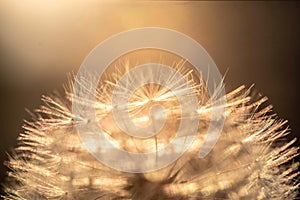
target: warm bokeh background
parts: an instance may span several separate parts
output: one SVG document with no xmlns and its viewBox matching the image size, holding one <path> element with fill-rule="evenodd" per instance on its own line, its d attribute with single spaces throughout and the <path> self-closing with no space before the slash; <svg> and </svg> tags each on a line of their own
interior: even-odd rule
<svg viewBox="0 0 300 200">
<path fill-rule="evenodd" d="M 21 130 L 22 120 L 28 116 L 25 111 L 25 107 L 31 110 L 38 107 L 41 95 L 46 94 L 57 88 L 60 89 L 62 84 L 66 82 L 66 73 L 72 71 L 76 72 L 86 55 L 99 43 L 108 37 L 119 32 L 137 27 L 154 26 L 169 28 L 182 32 L 197 40 L 210 54 L 223 74 L 229 69 L 226 78 L 226 82 L 228 91 L 242 84 L 249 86 L 254 82 L 256 89 L 270 98 L 270 103 L 274 105 L 274 110 L 282 118 L 288 119 L 292 132 L 292 137 L 299 137 L 300 131 L 299 114 L 300 92 L 299 88 L 300 76 L 300 2 L 205 2 L 153 1 L 129 3 L 128 1 L 80 1 L 42 0 L 0 0 L 0 85 L 1 97 L 0 164 L 7 158 L 5 152 L 16 146 L 16 138 Z M 3 180 L 5 167 L 0 165 L 0 180 Z"/>
</svg>

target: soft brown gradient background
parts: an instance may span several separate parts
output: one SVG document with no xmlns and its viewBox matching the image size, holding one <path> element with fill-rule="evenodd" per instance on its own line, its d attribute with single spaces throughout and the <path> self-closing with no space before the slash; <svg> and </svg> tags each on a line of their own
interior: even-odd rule
<svg viewBox="0 0 300 200">
<path fill-rule="evenodd" d="M 294 2 L 164 2 L 153 1 L 132 3 L 121 1 L 76 1 L 46 0 L 1 0 L 0 5 L 0 83 L 1 97 L 0 164 L 7 158 L 5 152 L 11 150 L 16 144 L 16 138 L 21 130 L 22 120 L 28 116 L 25 111 L 25 107 L 31 110 L 38 107 L 41 95 L 46 94 L 56 89 L 61 89 L 61 85 L 66 82 L 66 73 L 72 71 L 76 72 L 86 55 L 99 43 L 108 37 L 119 32 L 137 27 L 154 26 L 169 28 L 182 32 L 197 40 L 210 54 L 223 74 L 229 69 L 226 78 L 227 92 L 245 83 L 248 87 L 255 82 L 255 88 L 270 98 L 270 103 L 274 105 L 274 110 L 282 118 L 288 119 L 292 132 L 292 137 L 299 137 L 300 133 L 299 117 L 300 113 L 299 106 L 300 96 L 299 92 L 300 66 L 300 2 Z M 3 180 L 5 168 L 1 165 L 0 169 L 1 173 L 0 179 Z"/>
</svg>

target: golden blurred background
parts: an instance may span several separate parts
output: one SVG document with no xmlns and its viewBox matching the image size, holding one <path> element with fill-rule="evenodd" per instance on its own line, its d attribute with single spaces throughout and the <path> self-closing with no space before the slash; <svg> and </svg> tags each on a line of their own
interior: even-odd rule
<svg viewBox="0 0 300 200">
<path fill-rule="evenodd" d="M 49 93 L 56 89 L 61 89 L 62 84 L 66 82 L 68 72 L 76 72 L 85 57 L 95 46 L 108 37 L 125 30 L 148 26 L 155 26 L 173 29 L 181 32 L 197 40 L 208 52 L 214 60 L 223 75 L 228 69 L 225 81 L 227 92 L 243 84 L 249 86 L 254 82 L 256 90 L 269 97 L 270 103 L 274 105 L 274 111 L 282 118 L 288 119 L 292 132 L 291 137 L 300 137 L 299 109 L 300 95 L 299 85 L 300 73 L 300 2 L 208 2 L 186 1 L 105 1 L 88 0 L 84 1 L 76 0 L 71 1 L 53 0 L 0 0 L 0 78 L 1 104 L 0 157 L 1 164 L 7 157 L 6 152 L 11 150 L 16 144 L 16 139 L 21 129 L 23 119 L 30 116 L 25 112 L 25 108 L 32 110 L 40 105 L 40 95 Z M 0 180 L 4 179 L 5 167 L 0 164 Z"/>
</svg>

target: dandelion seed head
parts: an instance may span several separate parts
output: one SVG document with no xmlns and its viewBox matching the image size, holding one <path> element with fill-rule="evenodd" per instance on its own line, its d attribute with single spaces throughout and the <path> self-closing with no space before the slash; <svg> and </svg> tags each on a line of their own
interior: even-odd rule
<svg viewBox="0 0 300 200">
<path fill-rule="evenodd" d="M 282 142 L 289 130 L 284 128 L 286 122 L 271 114 L 271 106 L 263 107 L 267 100 L 263 97 L 255 101 L 254 97 L 250 95 L 251 89 L 242 86 L 226 95 L 227 102 L 225 106 L 226 121 L 217 143 L 209 154 L 203 158 L 199 158 L 198 153 L 207 134 L 207 129 L 212 119 L 212 100 L 202 76 L 189 67 L 187 61 L 181 61 L 172 66 L 185 78 L 184 84 L 189 84 L 189 89 L 185 89 L 184 85 L 173 83 L 179 80 L 170 79 L 166 82 L 168 87 L 153 83 L 144 85 L 133 92 L 127 105 L 130 118 L 138 127 L 147 127 L 152 124 L 155 135 L 144 138 L 136 138 L 125 133 L 114 120 L 112 96 L 120 78 L 135 66 L 127 61 L 107 70 L 99 82 L 96 92 L 95 112 L 97 121 L 106 136 L 115 147 L 135 153 L 156 152 L 166 146 L 176 137 L 183 108 L 175 94 L 188 97 L 192 95 L 196 95 L 198 108 L 192 113 L 200 119 L 196 136 L 192 145 L 182 156 L 168 166 L 155 171 L 144 173 L 126 173 L 111 168 L 98 161 L 85 147 L 78 135 L 76 124 L 88 122 L 82 116 L 72 113 L 71 108 L 73 92 L 72 81 L 65 88 L 65 94 L 60 96 L 43 96 L 43 106 L 36 110 L 33 119 L 25 122 L 23 131 L 18 138 L 19 145 L 9 159 L 7 166 L 11 169 L 4 199 L 132 199 L 136 200 L 143 199 L 149 200 L 160 199 L 292 199 L 296 197 L 299 184 L 297 180 L 298 176 L 298 163 L 292 161 L 297 155 L 298 148 L 293 146 L 294 140 L 287 142 Z M 110 146 L 103 145 L 99 148 L 91 136 L 90 140 L 84 141 L 95 152 L 104 152 L 112 156 Z M 165 154 L 181 151 L 183 145 L 186 138 L 182 137 L 175 148 Z M 153 72 L 150 68 L 139 75 L 139 79 L 148 79 Z M 124 94 L 129 92 L 130 82 L 125 82 L 118 92 Z M 80 103 L 88 105 L 92 103 L 85 99 L 77 99 Z M 156 127 L 164 119 L 164 125 L 161 129 Z M 127 81 L 135 81 L 135 77 L 129 77 Z M 90 79 L 81 81 L 92 81 L 94 75 L 90 75 Z M 130 161 L 122 165 L 133 165 Z M 156 105 L 160 106 L 155 110 Z"/>
</svg>

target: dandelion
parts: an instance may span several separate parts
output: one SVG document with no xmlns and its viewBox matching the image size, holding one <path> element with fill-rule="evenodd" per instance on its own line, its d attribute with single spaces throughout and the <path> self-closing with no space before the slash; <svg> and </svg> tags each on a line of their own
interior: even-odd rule
<svg viewBox="0 0 300 200">
<path fill-rule="evenodd" d="M 72 81 L 66 86 L 64 95 L 43 96 L 43 105 L 32 114 L 32 121 L 25 121 L 24 130 L 18 138 L 19 144 L 6 164 L 11 170 L 8 174 L 8 182 L 5 188 L 7 193 L 4 199 L 16 200 L 31 199 L 131 199 L 135 200 L 178 199 L 289 199 L 296 198 L 298 185 L 298 163 L 293 162 L 299 148 L 293 146 L 295 139 L 289 142 L 285 142 L 284 138 L 289 132 L 285 125 L 286 121 L 280 119 L 275 115 L 270 114 L 271 106 L 262 106 L 268 99 L 251 96 L 251 89 L 242 86 L 226 95 L 227 102 L 225 110 L 226 120 L 218 141 L 211 152 L 205 158 L 199 158 L 198 153 L 206 135 L 208 125 L 211 121 L 211 98 L 201 75 L 195 74 L 193 70 L 185 66 L 183 61 L 173 67 L 182 74 L 191 88 L 180 92 L 185 96 L 192 94 L 196 95 L 198 100 L 198 109 L 194 111 L 199 115 L 200 121 L 197 132 L 197 136 L 191 147 L 180 158 L 166 167 L 155 171 L 144 173 L 128 173 L 119 171 L 106 166 L 93 157 L 90 152 L 85 149 L 78 135 L 75 125 L 84 121 L 81 117 L 72 113 L 71 108 L 73 94 L 72 89 Z M 164 126 L 156 135 L 148 138 L 135 138 L 124 133 L 118 126 L 113 118 L 111 97 L 115 86 L 122 75 L 131 70 L 130 64 L 125 62 L 125 66 L 117 66 L 113 72 L 109 71 L 102 78 L 97 89 L 95 109 L 99 125 L 104 130 L 104 134 L 119 148 L 136 153 L 143 153 L 156 151 L 166 146 L 175 137 L 181 117 L 181 106 L 171 89 L 151 82 L 135 91 L 131 97 L 128 107 L 131 120 L 140 127 L 145 127 L 150 124 L 158 123 L 161 118 L 159 114 L 155 118 L 149 115 L 149 110 L 155 103 L 164 106 L 166 119 Z M 109 155 L 110 149 L 104 146 L 100 149 L 95 148 L 94 151 L 104 151 Z M 84 99 L 76 99 L 82 103 L 87 105 L 91 103 Z M 151 76 L 151 69 L 143 75 Z M 172 84 L 175 80 L 171 80 L 167 83 Z M 128 89 L 123 87 L 124 93 Z M 93 141 L 88 145 L 93 146 Z"/>
</svg>

